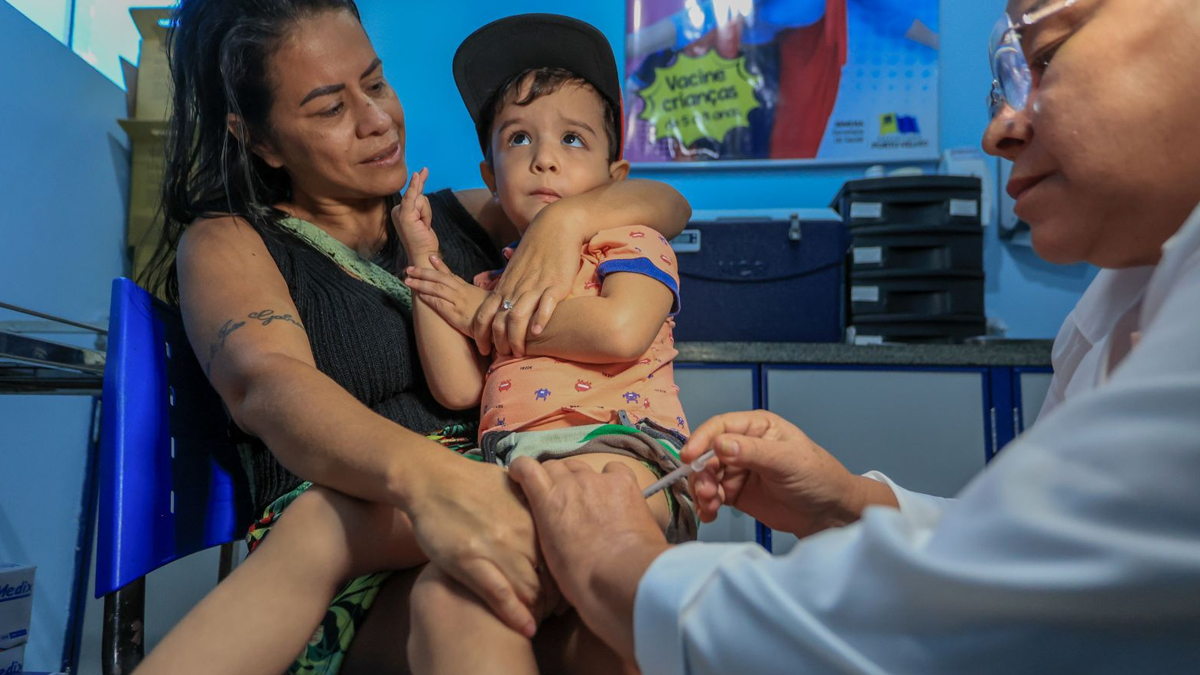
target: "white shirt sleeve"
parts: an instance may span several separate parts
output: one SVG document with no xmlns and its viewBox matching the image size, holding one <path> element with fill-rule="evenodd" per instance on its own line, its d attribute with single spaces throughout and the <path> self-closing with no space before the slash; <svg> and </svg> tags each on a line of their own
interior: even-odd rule
<svg viewBox="0 0 1200 675">
<path fill-rule="evenodd" d="M 935 525 L 947 505 L 953 503 L 954 499 L 928 495 L 905 489 L 897 484 L 881 472 L 871 471 L 862 476 L 882 482 L 889 486 L 896 498 L 901 512 L 905 515 L 905 520 L 913 524 Z"/>
<path fill-rule="evenodd" d="M 691 544 L 674 548 L 655 561 L 640 583 L 634 609 L 637 662 L 645 675 L 845 673 L 948 675 L 1003 673 L 1194 673 L 1200 665 L 1200 245 L 1174 253 L 1168 278 L 1151 281 L 1141 340 L 1104 386 L 1071 399 L 1008 448 L 952 502 L 938 504 L 902 499 L 902 510 L 870 508 L 858 523 L 804 539 L 786 556 L 772 557 L 757 546 Z M 1192 245 L 1200 241 L 1200 221 L 1190 231 Z"/>
</svg>

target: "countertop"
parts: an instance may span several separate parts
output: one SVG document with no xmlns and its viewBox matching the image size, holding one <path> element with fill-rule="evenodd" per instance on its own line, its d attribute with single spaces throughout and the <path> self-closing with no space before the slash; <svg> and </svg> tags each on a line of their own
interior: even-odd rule
<svg viewBox="0 0 1200 675">
<path fill-rule="evenodd" d="M 898 344 L 859 346 L 837 343 L 700 342 L 680 342 L 675 345 L 679 352 L 678 363 L 751 363 L 915 366 L 1050 367 L 1052 340 L 996 340 L 976 343 L 951 345 L 929 344 Z"/>
</svg>

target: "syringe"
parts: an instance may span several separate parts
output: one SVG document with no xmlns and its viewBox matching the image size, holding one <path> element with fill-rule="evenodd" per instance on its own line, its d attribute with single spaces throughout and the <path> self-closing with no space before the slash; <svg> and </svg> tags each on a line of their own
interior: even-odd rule
<svg viewBox="0 0 1200 675">
<path fill-rule="evenodd" d="M 715 450 L 709 450 L 689 464 L 685 464 L 672 471 L 665 476 L 643 490 L 643 497 L 647 498 L 667 487 L 676 481 L 702 470 L 707 462 L 715 456 Z"/>
</svg>

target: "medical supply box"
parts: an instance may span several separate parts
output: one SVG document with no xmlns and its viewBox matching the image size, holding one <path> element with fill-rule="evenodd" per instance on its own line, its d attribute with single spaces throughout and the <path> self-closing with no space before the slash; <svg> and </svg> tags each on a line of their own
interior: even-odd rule
<svg viewBox="0 0 1200 675">
<path fill-rule="evenodd" d="M 27 565 L 9 564 L 0 563 L 0 674 L 22 672 L 24 660 L 24 650 L 28 637 L 32 606 L 35 567 Z"/>
<path fill-rule="evenodd" d="M 758 211 L 697 211 L 686 229 L 671 242 L 679 263 L 681 310 L 676 318 L 675 339 L 681 341 L 840 342 L 843 338 L 845 297 L 844 292 L 845 260 L 850 239 L 838 215 L 827 209 L 762 210 Z"/>
<path fill-rule="evenodd" d="M 25 651 L 25 644 L 7 649 L 0 649 L 0 675 L 20 675 L 24 673 Z"/>
<path fill-rule="evenodd" d="M 954 176 L 905 176 L 847 181 L 833 203 L 850 233 L 848 339 L 856 343 L 903 342 L 957 342 L 986 333 L 981 208 L 981 182 L 978 178 Z"/>
</svg>

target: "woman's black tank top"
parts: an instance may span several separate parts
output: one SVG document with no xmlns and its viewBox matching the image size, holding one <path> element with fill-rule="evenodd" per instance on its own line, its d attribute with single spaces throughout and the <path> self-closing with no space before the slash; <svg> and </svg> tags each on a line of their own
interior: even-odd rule
<svg viewBox="0 0 1200 675">
<path fill-rule="evenodd" d="M 286 232 L 262 237 L 284 278 L 308 335 L 316 367 L 365 405 L 386 418 L 418 433 L 432 432 L 448 425 L 478 421 L 478 410 L 450 411 L 437 404 L 429 391 L 417 355 L 411 313 L 374 286 L 349 275 L 325 255 Z M 429 195 L 433 217 L 432 222 L 445 262 L 458 275 L 469 280 L 477 273 L 502 267 L 502 258 L 482 228 L 448 189 Z M 303 481 L 283 467 L 260 440 L 244 435 L 239 439 L 251 487 L 256 518 L 271 502 L 297 487 Z M 404 266 L 402 250 L 395 268 Z"/>
</svg>

